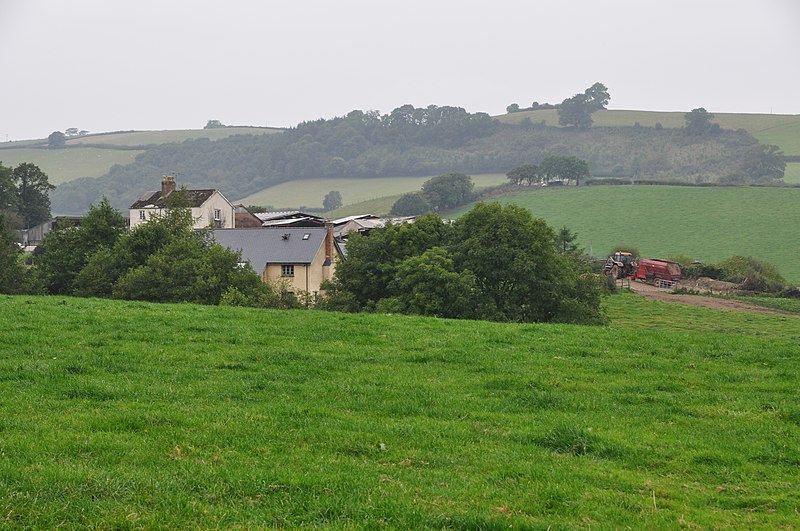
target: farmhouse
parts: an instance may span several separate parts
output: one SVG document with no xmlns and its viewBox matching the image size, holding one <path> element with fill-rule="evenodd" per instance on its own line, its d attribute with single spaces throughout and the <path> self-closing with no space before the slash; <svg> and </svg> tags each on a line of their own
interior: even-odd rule
<svg viewBox="0 0 800 531">
<path fill-rule="evenodd" d="M 211 227 L 218 228 L 235 228 L 235 209 L 219 190 L 211 189 L 183 190 L 176 192 L 176 182 L 174 176 L 168 175 L 163 177 L 161 190 L 144 192 L 130 207 L 130 227 L 133 228 L 154 216 L 162 214 L 169 204 L 171 198 L 177 198 L 174 193 L 183 193 L 181 206 L 191 209 L 191 214 L 194 221 L 194 228 L 199 229 Z"/>
<path fill-rule="evenodd" d="M 340 255 L 337 244 L 334 240 L 332 226 L 326 227 L 279 227 L 223 229 L 213 231 L 213 236 L 218 243 L 232 250 L 241 252 L 243 260 L 249 263 L 264 281 L 272 284 L 286 282 L 289 291 L 295 293 L 306 292 L 310 294 L 316 294 L 321 291 L 321 283 L 332 278 L 337 260 Z"/>
</svg>

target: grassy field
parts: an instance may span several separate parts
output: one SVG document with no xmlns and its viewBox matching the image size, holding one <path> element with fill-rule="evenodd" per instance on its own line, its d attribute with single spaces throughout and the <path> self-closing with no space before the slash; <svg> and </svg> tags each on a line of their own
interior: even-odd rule
<svg viewBox="0 0 800 531">
<path fill-rule="evenodd" d="M 578 234 L 578 241 L 587 251 L 592 250 L 595 256 L 603 256 L 619 245 L 634 245 L 647 257 L 667 257 L 673 255 L 684 255 L 706 262 L 715 262 L 733 255 L 748 255 L 774 263 L 787 280 L 800 284 L 800 236 L 797 229 L 800 225 L 800 189 L 758 188 L 705 188 L 638 186 L 599 186 L 593 187 L 546 188 L 523 192 L 500 200 L 515 203 L 530 209 L 535 216 L 543 218 L 556 229 L 566 226 Z"/>
<path fill-rule="evenodd" d="M 137 155 L 144 151 L 89 148 L 65 149 L 52 150 L 29 148 L 18 148 L 16 149 L 0 150 L 0 161 L 6 166 L 13 166 L 25 162 L 31 162 L 35 164 L 47 174 L 50 183 L 56 185 L 83 177 L 98 177 L 104 175 L 114 164 L 127 164 L 133 161 Z"/>
<path fill-rule="evenodd" d="M 762 143 L 778 145 L 786 155 L 800 155 L 800 115 L 745 114 L 723 113 L 715 113 L 709 109 L 715 116 L 714 122 L 727 129 L 744 129 L 752 134 Z M 595 126 L 634 126 L 637 122 L 644 127 L 653 127 L 658 123 L 667 128 L 679 128 L 685 126 L 685 114 L 689 111 L 678 112 L 635 111 L 624 110 L 606 110 L 597 112 L 592 115 Z M 542 110 L 538 111 L 525 111 L 494 117 L 502 122 L 509 123 L 517 123 L 528 117 L 535 123 L 545 121 L 547 125 L 558 125 L 558 115 L 556 110 Z"/>
<path fill-rule="evenodd" d="M 463 322 L 386 315 L 354 315 L 31 297 L 0 297 L 0 408 L 0 526 L 10 528 L 272 528 L 276 527 L 501 528 L 555 529 L 594 528 L 794 528 L 799 526 L 800 411 L 796 378 L 800 367 L 800 319 L 728 313 L 648 301 L 622 294 L 607 302 L 614 325 L 603 328 Z"/>
<path fill-rule="evenodd" d="M 391 196 L 386 196 L 381 198 L 359 202 L 344 206 L 325 214 L 330 218 L 336 218 L 364 214 L 371 214 L 379 216 L 387 215 L 396 201 L 400 198 L 402 194 Z"/>
<path fill-rule="evenodd" d="M 142 131 L 119 133 L 108 133 L 69 138 L 66 144 L 70 146 L 80 146 L 84 144 L 101 144 L 109 148 L 81 147 L 53 150 L 32 148 L 36 144 L 46 144 L 47 140 L 10 142 L 0 144 L 0 162 L 7 166 L 14 166 L 23 162 L 30 162 L 37 165 L 48 175 L 50 183 L 56 185 L 83 177 L 98 177 L 106 174 L 113 165 L 118 164 L 124 165 L 133 161 L 135 157 L 144 151 L 114 148 L 182 142 L 189 139 L 202 138 L 219 139 L 238 134 L 270 134 L 280 131 L 280 129 L 243 127 L 214 129 L 157 131 Z"/>
<path fill-rule="evenodd" d="M 784 177 L 784 182 L 792 184 L 800 184 L 800 163 L 789 163 L 786 165 L 786 169 Z"/>
<path fill-rule="evenodd" d="M 394 196 L 409 192 L 420 190 L 423 184 L 434 175 L 421 177 L 392 177 L 363 179 L 351 178 L 327 179 L 305 179 L 287 182 L 266 189 L 236 201 L 248 205 L 271 205 L 275 208 L 304 206 L 321 209 L 324 196 L 331 191 L 340 191 L 344 206 L 375 199 L 381 199 L 387 196 Z M 501 184 L 507 181 L 505 174 L 479 174 L 471 176 L 477 188 Z"/>
</svg>

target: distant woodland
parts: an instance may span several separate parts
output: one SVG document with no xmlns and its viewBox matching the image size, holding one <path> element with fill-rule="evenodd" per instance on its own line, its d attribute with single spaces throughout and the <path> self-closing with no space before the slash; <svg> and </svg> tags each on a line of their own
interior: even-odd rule
<svg viewBox="0 0 800 531">
<path fill-rule="evenodd" d="M 353 111 L 343 117 L 305 122 L 282 133 L 270 135 L 244 135 L 215 140 L 201 139 L 150 147 L 131 164 L 114 167 L 103 177 L 79 179 L 59 186 L 51 195 L 53 210 L 64 213 L 82 213 L 106 195 L 115 208 L 126 209 L 143 191 L 156 189 L 163 174 L 176 173 L 180 183 L 193 188 L 219 188 L 232 201 L 284 181 L 306 178 L 420 176 L 451 172 L 474 173 L 504 173 L 522 164 L 537 163 L 549 155 L 576 156 L 588 162 L 592 176 L 689 183 L 765 183 L 783 176 L 783 163 L 775 147 L 761 145 L 748 132 L 714 128 L 699 134 L 689 128 L 677 129 L 642 127 L 561 127 L 525 120 L 519 124 L 502 124 L 484 113 L 468 113 L 463 108 L 431 106 L 419 109 L 407 104 L 383 115 L 375 111 Z"/>
</svg>

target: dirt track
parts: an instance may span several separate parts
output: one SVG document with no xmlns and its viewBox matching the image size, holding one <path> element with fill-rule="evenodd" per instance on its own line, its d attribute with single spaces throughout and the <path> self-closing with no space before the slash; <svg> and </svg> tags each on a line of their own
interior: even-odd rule
<svg viewBox="0 0 800 531">
<path fill-rule="evenodd" d="M 774 315 L 796 317 L 800 316 L 746 303 L 740 301 L 699 295 L 675 294 L 671 293 L 666 289 L 657 288 L 654 286 L 638 282 L 632 281 L 630 285 L 631 290 L 638 294 L 650 299 L 682 304 L 699 306 L 716 309 Z"/>
</svg>

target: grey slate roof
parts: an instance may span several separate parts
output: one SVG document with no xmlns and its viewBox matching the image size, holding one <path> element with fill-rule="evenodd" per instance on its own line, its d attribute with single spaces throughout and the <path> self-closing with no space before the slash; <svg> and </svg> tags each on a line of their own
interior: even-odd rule
<svg viewBox="0 0 800 531">
<path fill-rule="evenodd" d="M 154 208 L 165 208 L 167 205 L 167 199 L 171 193 L 166 196 L 162 196 L 162 191 L 149 191 L 142 194 L 130 207 L 130 209 Z M 200 189 L 196 190 L 185 190 L 185 199 L 188 207 L 199 207 L 209 199 L 216 190 L 212 189 Z"/>
<path fill-rule="evenodd" d="M 249 262 L 255 271 L 261 273 L 267 264 L 310 264 L 319 250 L 324 244 L 327 229 L 312 227 L 298 228 L 283 227 L 279 228 L 260 228 L 218 229 L 213 231 L 213 235 L 216 241 L 223 246 L 235 251 L 241 251 L 243 260 Z M 309 235 L 307 239 L 303 239 L 305 234 Z"/>
</svg>

